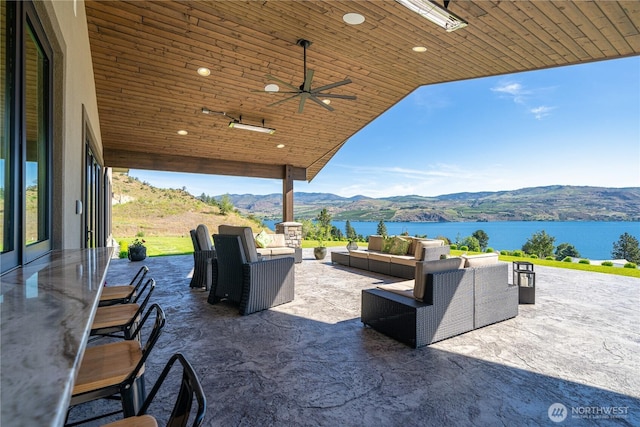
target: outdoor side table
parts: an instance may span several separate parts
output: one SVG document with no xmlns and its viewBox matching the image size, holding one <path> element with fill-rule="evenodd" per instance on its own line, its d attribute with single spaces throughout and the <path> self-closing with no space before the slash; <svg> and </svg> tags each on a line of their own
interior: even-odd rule
<svg viewBox="0 0 640 427">
<path fill-rule="evenodd" d="M 519 304 L 535 304 L 535 273 L 533 270 L 533 264 L 529 262 L 513 261 L 513 283 L 519 286 Z"/>
</svg>

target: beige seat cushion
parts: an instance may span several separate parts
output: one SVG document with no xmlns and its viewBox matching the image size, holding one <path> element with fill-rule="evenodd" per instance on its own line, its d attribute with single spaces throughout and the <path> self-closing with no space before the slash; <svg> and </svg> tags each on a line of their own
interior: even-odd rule
<svg viewBox="0 0 640 427">
<path fill-rule="evenodd" d="M 271 254 L 271 248 L 256 248 L 257 253 L 261 256 L 270 256 Z"/>
<path fill-rule="evenodd" d="M 271 248 L 280 247 L 287 247 L 285 236 L 284 234 L 271 234 L 270 237 L 271 237 L 271 241 L 269 245 L 267 247 Z"/>
<path fill-rule="evenodd" d="M 359 250 L 349 251 L 349 255 L 353 257 L 360 258 L 368 259 L 369 253 L 370 252 Z"/>
<path fill-rule="evenodd" d="M 443 240 L 435 239 L 423 239 L 421 240 L 423 247 L 437 247 L 444 246 L 444 242 Z"/>
<path fill-rule="evenodd" d="M 384 237 L 380 235 L 370 235 L 369 238 L 368 246 L 368 250 L 373 251 L 382 251 L 383 241 L 384 243 Z"/>
<path fill-rule="evenodd" d="M 426 285 L 426 274 L 454 270 L 463 268 L 464 263 L 464 259 L 460 257 L 455 257 L 446 259 L 430 261 L 416 262 L 416 274 L 414 290 L 414 297 L 418 300 L 423 301 Z"/>
<path fill-rule="evenodd" d="M 392 255 L 384 253 L 376 252 L 370 252 L 368 255 L 368 259 L 383 262 L 390 262 L 392 257 Z"/>
<path fill-rule="evenodd" d="M 414 240 L 413 249 L 414 258 L 419 261 L 423 260 L 422 259 L 423 253 L 423 249 L 425 246 L 421 243 L 426 240 L 424 239 L 416 239 L 418 240 Z"/>
<path fill-rule="evenodd" d="M 412 256 L 404 255 L 395 255 L 391 257 L 391 263 L 395 264 L 404 265 L 412 267 L 415 266 L 416 262 L 415 258 Z"/>
<path fill-rule="evenodd" d="M 465 268 L 474 267 L 478 267 L 488 265 L 497 264 L 499 260 L 498 253 L 482 253 L 484 254 L 468 255 L 464 255 L 460 256 L 465 260 L 464 266 Z"/>
<path fill-rule="evenodd" d="M 286 247 L 280 247 L 266 248 L 271 251 L 271 255 L 273 256 L 278 255 L 291 255 L 295 254 L 295 250 L 294 248 L 290 248 L 285 246 Z"/>
<path fill-rule="evenodd" d="M 382 285 L 378 285 L 379 289 L 395 293 L 404 296 L 411 298 L 414 298 L 413 294 L 414 284 L 414 279 L 405 281 L 387 284 Z"/>
</svg>

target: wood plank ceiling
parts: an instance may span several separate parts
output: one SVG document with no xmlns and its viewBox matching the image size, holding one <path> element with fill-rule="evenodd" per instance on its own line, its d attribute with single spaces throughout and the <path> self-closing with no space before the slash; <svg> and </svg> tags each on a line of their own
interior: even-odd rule
<svg viewBox="0 0 640 427">
<path fill-rule="evenodd" d="M 349 138 L 419 86 L 638 55 L 640 51 L 640 3 L 636 1 L 451 1 L 448 9 L 470 23 L 466 28 L 449 33 L 393 1 L 285 1 L 86 1 L 86 8 L 106 166 L 274 178 L 284 178 L 284 165 L 290 165 L 294 179 L 312 180 Z M 295 43 L 302 38 L 312 41 L 307 53 L 307 66 L 314 71 L 313 88 L 350 78 L 353 83 L 332 89 L 332 93 L 357 96 L 357 100 L 331 99 L 332 113 L 308 100 L 300 115 L 297 99 L 268 107 L 288 95 L 259 92 L 270 82 L 268 73 L 298 88 L 303 82 L 303 49 Z M 248 124 L 263 124 L 277 130 L 273 135 L 228 128 L 229 117 L 202 114 L 202 107 L 238 118 Z M 367 20 L 359 25 L 347 25 L 342 16 L 351 12 L 361 13 Z M 202 65 L 211 69 L 211 75 L 203 78 L 195 72 Z M 411 50 L 415 45 L 428 48 L 421 54 Z M 188 131 L 186 137 L 176 134 L 181 129 Z M 398 141 L 398 149 L 411 150 Z"/>
</svg>

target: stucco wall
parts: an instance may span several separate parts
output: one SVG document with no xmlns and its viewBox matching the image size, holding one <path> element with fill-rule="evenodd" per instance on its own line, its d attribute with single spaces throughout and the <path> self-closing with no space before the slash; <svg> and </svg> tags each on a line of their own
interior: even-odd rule
<svg viewBox="0 0 640 427">
<path fill-rule="evenodd" d="M 54 206 L 53 235 L 54 248 L 72 249 L 81 247 L 84 237 L 82 226 L 82 216 L 76 213 L 76 200 L 83 200 L 84 140 L 84 125 L 85 119 L 95 142 L 94 153 L 101 161 L 102 157 L 102 147 L 94 80 L 84 2 L 80 0 L 66 1 L 55 1 L 35 2 L 36 8 L 55 51 L 54 76 L 54 150 L 53 157 L 54 169 L 53 202 Z"/>
</svg>

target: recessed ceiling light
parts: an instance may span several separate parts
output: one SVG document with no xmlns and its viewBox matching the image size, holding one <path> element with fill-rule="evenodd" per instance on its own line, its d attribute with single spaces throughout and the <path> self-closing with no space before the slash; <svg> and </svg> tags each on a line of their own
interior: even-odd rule
<svg viewBox="0 0 640 427">
<path fill-rule="evenodd" d="M 280 88 L 279 87 L 277 84 L 267 84 L 264 89 L 267 92 L 278 92 Z"/>
<path fill-rule="evenodd" d="M 423 46 L 416 46 L 411 49 L 415 52 L 426 52 L 427 50 L 427 48 Z"/>
<path fill-rule="evenodd" d="M 210 69 L 205 67 L 201 67 L 197 69 L 197 73 L 201 76 L 205 77 L 210 75 L 211 73 Z"/>
<path fill-rule="evenodd" d="M 325 99 L 321 101 L 326 105 L 329 105 L 331 102 L 331 100 L 329 99 Z"/>
<path fill-rule="evenodd" d="M 280 144 L 276 145 L 276 148 L 280 149 L 285 147 L 285 144 Z"/>
<path fill-rule="evenodd" d="M 357 25 L 361 24 L 365 21 L 365 17 L 363 15 L 356 13 L 348 13 L 344 15 L 343 16 L 343 21 L 348 24 L 353 25 Z"/>
<path fill-rule="evenodd" d="M 180 135 L 188 135 L 188 131 L 184 130 L 179 130 L 176 132 Z"/>
</svg>

